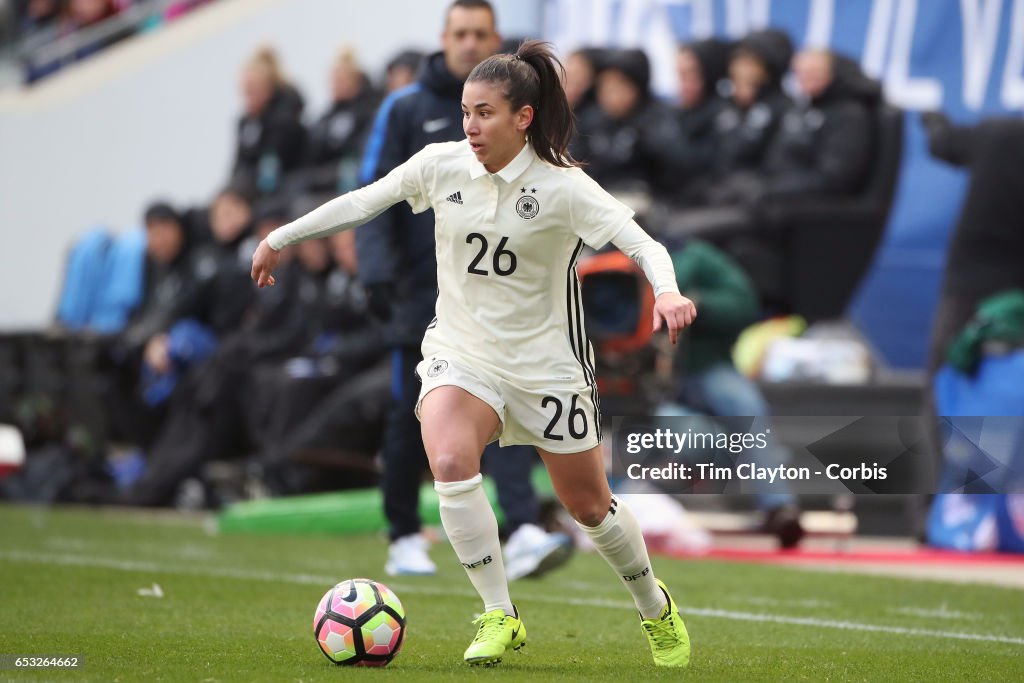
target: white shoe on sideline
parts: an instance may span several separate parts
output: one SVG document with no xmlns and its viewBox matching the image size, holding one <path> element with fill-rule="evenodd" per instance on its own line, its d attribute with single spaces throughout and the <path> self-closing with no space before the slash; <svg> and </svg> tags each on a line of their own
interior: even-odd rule
<svg viewBox="0 0 1024 683">
<path fill-rule="evenodd" d="M 385 572 L 391 576 L 427 576 L 434 575 L 437 570 L 436 565 L 432 562 L 427 553 L 429 543 L 421 533 L 405 535 L 393 541 L 389 544 L 388 560 L 385 566 Z"/>
<path fill-rule="evenodd" d="M 574 549 L 574 542 L 567 534 L 555 532 L 550 533 L 533 524 L 526 524 L 521 526 L 510 536 L 503 549 L 503 555 L 507 579 L 511 581 L 527 576 L 536 577 L 562 565 L 570 558 Z"/>
</svg>

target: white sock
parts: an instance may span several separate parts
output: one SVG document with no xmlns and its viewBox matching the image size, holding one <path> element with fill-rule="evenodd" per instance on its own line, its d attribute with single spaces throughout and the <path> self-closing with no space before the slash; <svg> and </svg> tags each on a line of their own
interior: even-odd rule
<svg viewBox="0 0 1024 683">
<path fill-rule="evenodd" d="M 434 486 L 439 496 L 441 520 L 446 533 L 457 555 L 472 583 L 484 602 L 486 612 L 501 608 L 509 615 L 515 613 L 510 598 L 501 551 L 496 517 L 481 485 L 482 476 L 478 474 L 469 480 L 456 482 L 435 482 Z"/>
<path fill-rule="evenodd" d="M 633 597 L 638 610 L 645 619 L 658 619 L 667 603 L 664 594 L 656 582 L 640 527 L 631 510 L 612 496 L 609 512 L 603 521 L 596 527 L 588 527 L 578 523 L 579 527 L 586 533 L 604 559 L 616 572 Z"/>
</svg>

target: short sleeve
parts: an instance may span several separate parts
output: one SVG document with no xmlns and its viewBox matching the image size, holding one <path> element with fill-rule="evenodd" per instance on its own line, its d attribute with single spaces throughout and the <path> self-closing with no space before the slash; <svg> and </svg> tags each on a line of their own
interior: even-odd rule
<svg viewBox="0 0 1024 683">
<path fill-rule="evenodd" d="M 612 196 L 581 170 L 575 168 L 570 203 L 570 229 L 587 244 L 596 249 L 601 249 L 617 235 L 622 228 L 632 220 L 635 212 Z"/>
</svg>

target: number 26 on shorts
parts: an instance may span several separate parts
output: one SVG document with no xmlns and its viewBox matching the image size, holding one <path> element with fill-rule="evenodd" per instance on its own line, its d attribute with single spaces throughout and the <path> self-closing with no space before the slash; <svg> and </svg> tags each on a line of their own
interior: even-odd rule
<svg viewBox="0 0 1024 683">
<path fill-rule="evenodd" d="M 587 436 L 589 428 L 586 412 L 577 405 L 579 396 L 573 394 L 566 419 L 565 425 L 571 438 L 579 440 Z M 553 396 L 544 396 L 540 406 L 546 410 L 554 409 L 553 415 L 544 432 L 543 436 L 547 439 L 559 441 L 565 440 L 561 431 L 562 427 L 561 420 L 564 409 L 562 401 Z"/>
</svg>

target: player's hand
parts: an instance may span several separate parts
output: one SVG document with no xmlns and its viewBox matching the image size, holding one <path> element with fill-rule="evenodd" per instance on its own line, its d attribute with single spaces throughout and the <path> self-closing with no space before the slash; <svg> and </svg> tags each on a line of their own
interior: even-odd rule
<svg viewBox="0 0 1024 683">
<path fill-rule="evenodd" d="M 276 281 L 272 274 L 279 262 L 280 258 L 280 253 L 272 248 L 264 238 L 260 243 L 253 255 L 252 262 L 251 277 L 257 284 L 259 288 L 276 285 Z"/>
<path fill-rule="evenodd" d="M 671 343 L 675 344 L 682 329 L 693 323 L 697 315 L 696 306 L 691 300 L 679 294 L 671 292 L 666 292 L 657 297 L 654 305 L 653 320 L 653 331 L 656 332 L 661 329 L 663 319 L 667 327 Z"/>
</svg>

